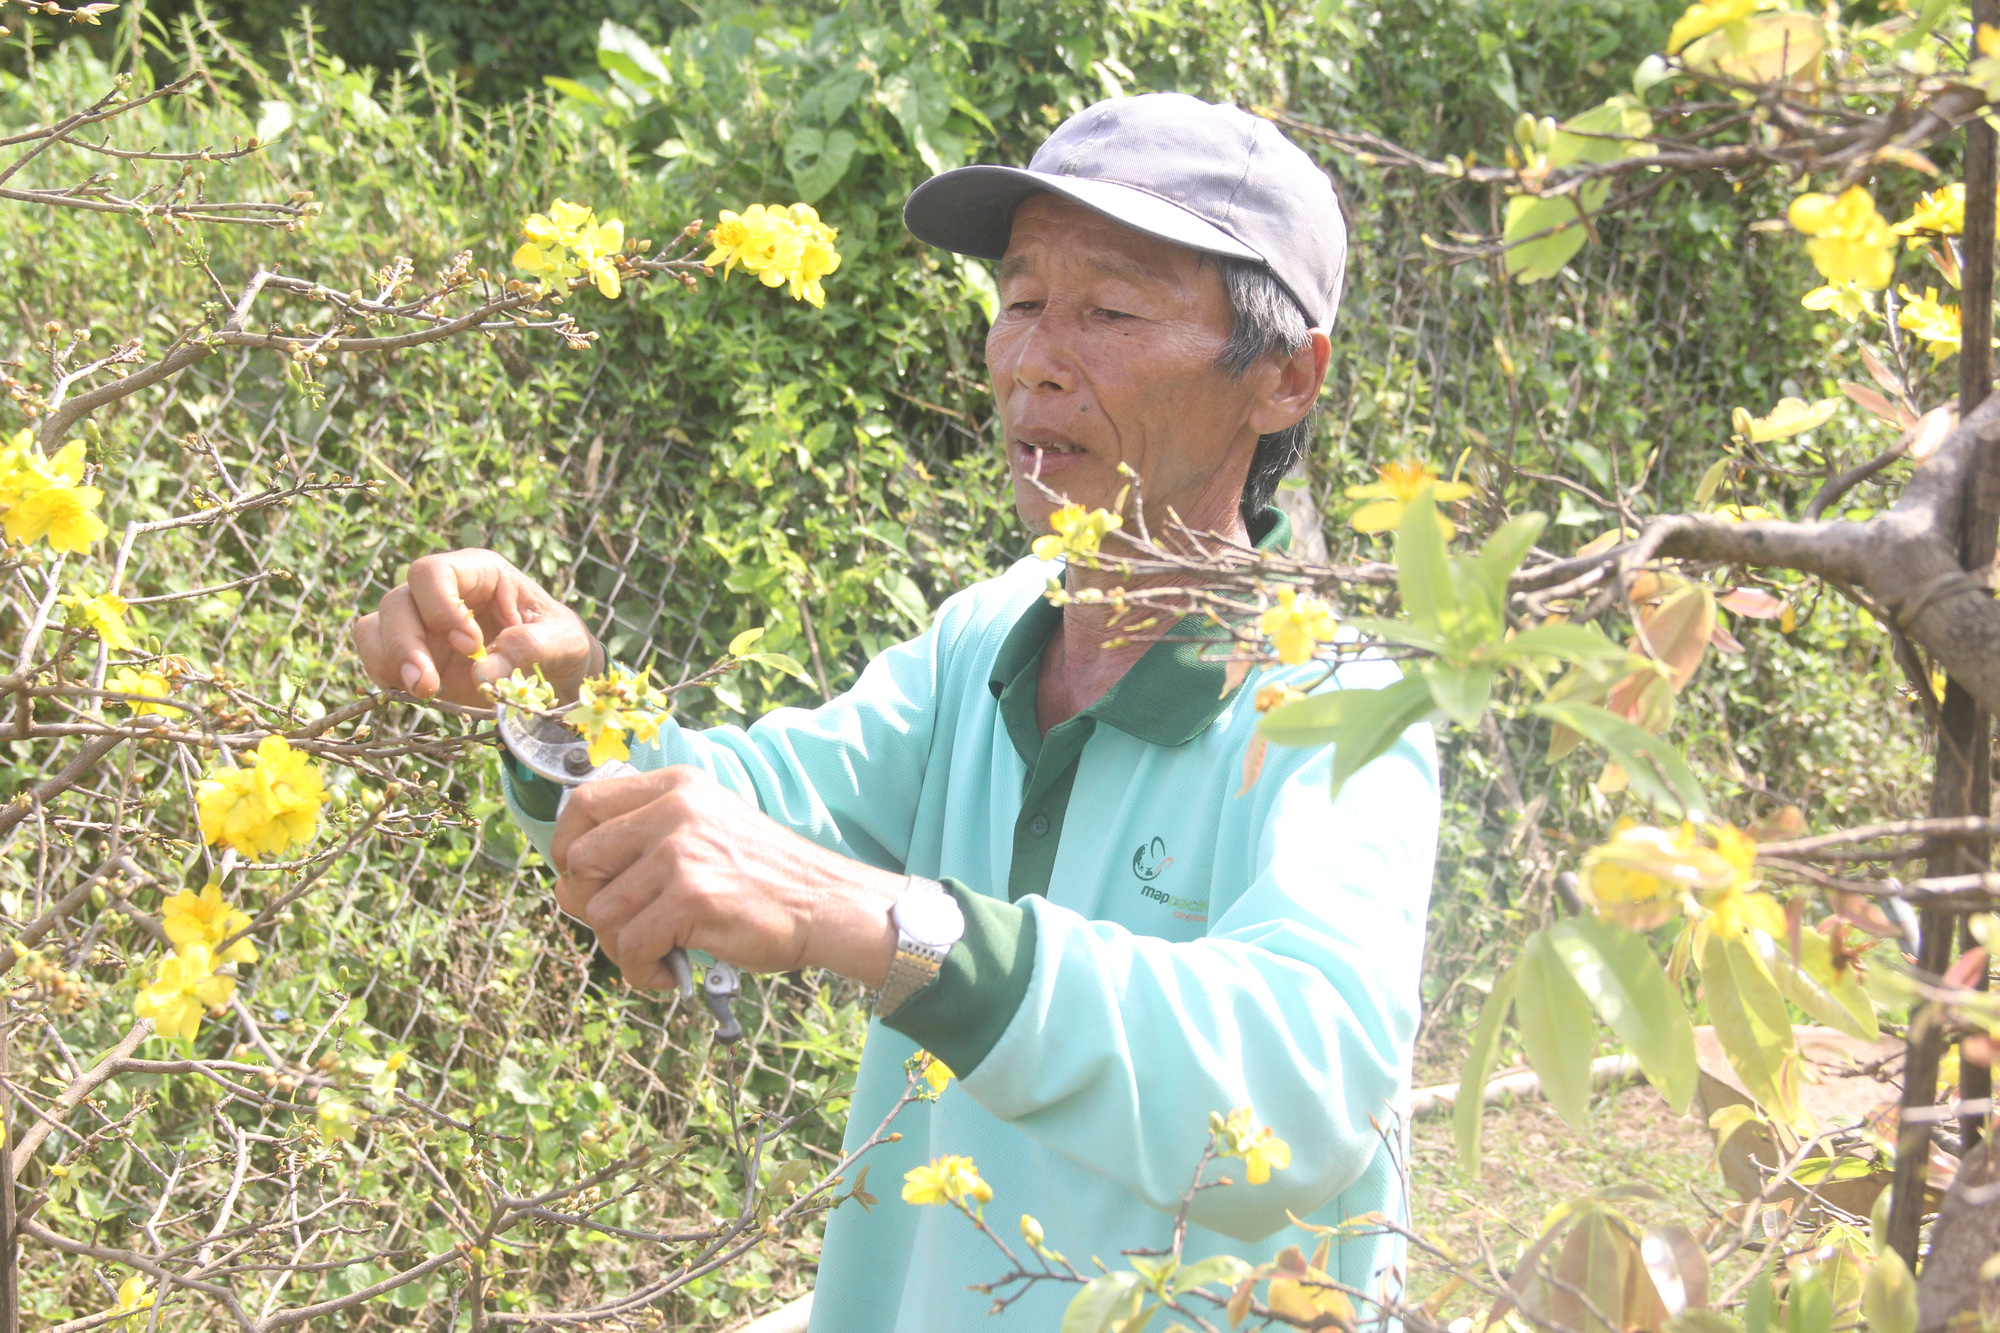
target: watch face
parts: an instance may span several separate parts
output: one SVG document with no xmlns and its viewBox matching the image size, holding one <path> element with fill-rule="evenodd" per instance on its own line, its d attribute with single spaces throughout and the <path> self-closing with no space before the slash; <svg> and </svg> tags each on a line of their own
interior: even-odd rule
<svg viewBox="0 0 2000 1333">
<path fill-rule="evenodd" d="M 964 918 L 956 899 L 950 892 L 925 891 L 905 894 L 896 901 L 893 910 L 893 918 L 898 929 L 920 944 L 934 948 L 948 948 L 962 937 L 964 930 Z"/>
</svg>

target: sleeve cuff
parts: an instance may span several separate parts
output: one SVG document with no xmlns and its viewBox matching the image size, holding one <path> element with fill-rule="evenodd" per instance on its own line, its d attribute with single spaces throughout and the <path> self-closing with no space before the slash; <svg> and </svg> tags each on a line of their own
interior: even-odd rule
<svg viewBox="0 0 2000 1333">
<path fill-rule="evenodd" d="M 560 804 L 561 788 L 527 769 L 503 745 L 500 749 L 501 765 L 509 780 L 515 802 L 522 814 L 539 822 L 549 823 L 556 820 Z"/>
<path fill-rule="evenodd" d="M 947 879 L 942 882 L 958 901 L 965 918 L 965 936 L 949 951 L 935 981 L 911 998 L 883 1024 L 915 1040 L 963 1079 L 979 1066 L 1003 1035 L 1022 1003 L 1033 976 L 1036 934 L 1035 915 L 1019 904 L 973 892 L 958 881 Z"/>
</svg>

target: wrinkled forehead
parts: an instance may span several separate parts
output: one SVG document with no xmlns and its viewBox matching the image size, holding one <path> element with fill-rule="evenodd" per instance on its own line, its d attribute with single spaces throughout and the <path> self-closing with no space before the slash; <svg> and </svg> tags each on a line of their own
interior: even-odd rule
<svg viewBox="0 0 2000 1333">
<path fill-rule="evenodd" d="M 1046 191 L 1028 195 L 1015 209 L 1006 252 L 999 264 L 998 275 L 1002 282 L 1030 275 L 1052 277 L 1063 271 L 1090 273 L 1142 285 L 1158 284 L 1178 288 L 1218 280 L 1207 256 L 1196 250 L 1144 233 L 1093 209 Z"/>
</svg>

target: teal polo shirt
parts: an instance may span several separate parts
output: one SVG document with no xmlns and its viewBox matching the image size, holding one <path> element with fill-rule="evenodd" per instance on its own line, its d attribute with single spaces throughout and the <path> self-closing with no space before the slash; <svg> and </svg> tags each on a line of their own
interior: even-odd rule
<svg viewBox="0 0 2000 1333">
<path fill-rule="evenodd" d="M 1047 1283 L 988 1320 L 989 1298 L 967 1289 L 1004 1271 L 998 1252 L 952 1210 L 902 1204 L 901 1173 L 945 1153 L 971 1156 L 996 1193 L 986 1212 L 1005 1233 L 1021 1212 L 1040 1219 L 1052 1245 L 1075 1257 L 1166 1245 L 1206 1141 L 1209 1113 L 1247 1106 L 1293 1148 L 1292 1163 L 1263 1184 L 1203 1190 L 1190 1207 L 1185 1257 L 1230 1252 L 1255 1262 L 1316 1240 L 1286 1215 L 1327 1226 L 1370 1211 L 1405 1216 L 1395 1159 L 1418 1010 L 1418 979 L 1439 805 L 1430 731 L 1418 726 L 1330 799 L 1330 749 L 1271 748 L 1257 782 L 1239 795 L 1259 687 L 1375 688 L 1397 679 L 1391 663 L 1359 661 L 1325 682 L 1321 667 L 1267 669 L 1231 690 L 1223 664 L 1204 659 L 1227 635 L 1196 617 L 1183 620 L 1094 705 L 1042 735 L 1035 719 L 1036 667 L 1061 614 L 1042 594 L 1062 565 L 1030 559 L 947 600 L 923 637 L 880 653 L 850 690 L 819 709 L 779 709 L 746 728 L 662 729 L 654 744 L 633 749 L 638 768 L 693 764 L 802 836 L 866 863 L 945 881 L 966 911 L 967 931 L 933 984 L 869 1034 L 850 1110 L 849 1149 L 865 1141 L 903 1093 L 907 1057 L 927 1048 L 960 1074 L 936 1102 L 907 1107 L 895 1122 L 904 1137 L 870 1152 L 873 1209 L 843 1203 L 828 1219 L 812 1322 L 814 1333 L 1055 1328 L 1071 1290 Z M 1366 1290 L 1397 1282 L 1395 1239 L 1365 1228 L 1334 1248 L 1334 1277 Z M 508 777 L 509 802 L 531 840 L 547 849 L 547 792 Z M 1256 527 L 1261 550 L 1286 542 L 1284 520 L 1268 510 Z"/>
</svg>

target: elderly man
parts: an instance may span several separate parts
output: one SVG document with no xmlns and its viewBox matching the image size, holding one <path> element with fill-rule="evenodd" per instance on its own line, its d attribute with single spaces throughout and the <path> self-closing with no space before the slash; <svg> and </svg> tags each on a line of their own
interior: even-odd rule
<svg viewBox="0 0 2000 1333">
<path fill-rule="evenodd" d="M 881 991 L 850 1113 L 849 1144 L 864 1142 L 903 1091 L 908 1057 L 926 1048 L 959 1075 L 938 1100 L 903 1112 L 900 1139 L 871 1156 L 878 1206 L 843 1205 L 829 1218 L 811 1328 L 844 1333 L 985 1329 L 990 1298 L 967 1288 L 1003 1275 L 1001 1254 L 950 1209 L 902 1204 L 881 1184 L 944 1154 L 972 1157 L 994 1193 L 986 1212 L 1007 1231 L 1024 1212 L 1076 1260 L 1168 1245 L 1215 1113 L 1248 1106 L 1292 1148 L 1288 1167 L 1194 1197 L 1183 1255 L 1262 1258 L 1315 1239 L 1286 1215 L 1323 1225 L 1401 1208 L 1394 1109 L 1407 1081 L 1437 815 L 1435 756 L 1421 727 L 1329 799 L 1330 752 L 1273 748 L 1254 787 L 1238 796 L 1258 684 L 1319 681 L 1312 667 L 1273 672 L 1233 688 L 1192 617 L 1165 643 L 1126 642 L 1099 606 L 1045 600 L 1052 576 L 1074 591 L 1112 583 L 1105 572 L 1029 559 L 948 599 L 925 635 L 877 656 L 850 691 L 817 710 L 779 710 L 747 728 L 666 729 L 633 757 L 645 774 L 583 787 L 556 819 L 554 791 L 517 768 L 506 781 L 516 817 L 559 872 L 555 894 L 637 986 L 668 987 L 667 952 L 685 946 L 754 970 L 826 967 Z M 1269 550 L 1290 536 L 1269 498 L 1301 452 L 1326 367 L 1346 244 L 1330 182 L 1266 121 L 1174 94 L 1101 102 L 1062 124 L 1025 169 L 972 166 L 930 179 L 910 197 L 905 220 L 921 240 L 998 263 L 999 300 L 986 355 L 1019 515 L 1043 532 L 1058 501 L 1110 507 L 1133 470 L 1149 509 Z M 603 659 L 579 618 L 491 551 L 429 555 L 354 633 L 369 672 L 382 684 L 474 703 L 480 682 L 537 664 L 567 696 Z M 1365 1224 L 1333 1251 L 1332 1277 L 1369 1292 L 1393 1281 L 1394 1241 Z M 1048 1281 L 992 1321 L 1009 1328 L 1052 1330 L 1075 1287 Z M 1342 686 L 1387 684 L 1394 670 L 1378 662 L 1344 669 Z"/>
</svg>

